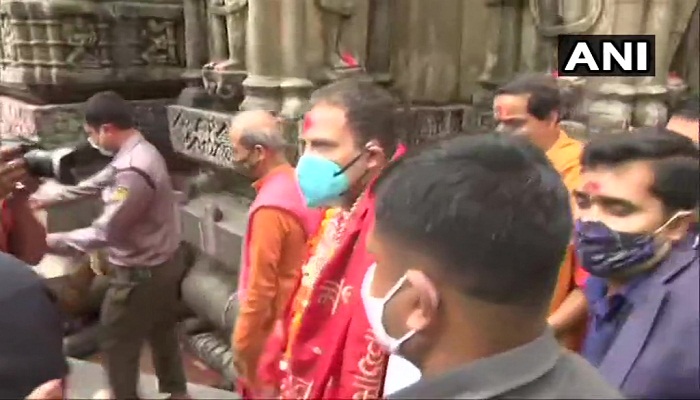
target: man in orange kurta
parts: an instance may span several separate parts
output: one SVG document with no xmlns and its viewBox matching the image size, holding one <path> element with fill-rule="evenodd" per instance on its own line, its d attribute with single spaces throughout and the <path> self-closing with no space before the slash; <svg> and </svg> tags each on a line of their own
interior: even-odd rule
<svg viewBox="0 0 700 400">
<path fill-rule="evenodd" d="M 240 268 L 239 288 L 237 292 L 240 307 L 232 339 L 232 346 L 235 355 L 234 366 L 241 381 L 239 387 L 244 398 L 261 397 L 256 379 L 257 364 L 267 338 L 272 331 L 275 321 L 281 318 L 301 273 L 301 266 L 307 254 L 306 242 L 309 236 L 313 235 L 320 221 L 321 213 L 306 207 L 292 167 L 285 157 L 287 146 L 278 120 L 269 113 L 262 111 L 248 111 L 238 114 L 231 123 L 230 138 L 234 154 L 234 162 L 238 170 L 256 180 L 253 185 L 258 194 L 249 210 L 249 218 Z"/>
<path fill-rule="evenodd" d="M 581 173 L 580 158 L 583 148 L 583 144 L 567 135 L 559 125 L 561 100 L 555 78 L 547 75 L 529 75 L 518 78 L 499 89 L 494 100 L 494 115 L 499 124 L 500 131 L 517 135 L 523 135 L 544 151 L 570 192 L 578 187 Z M 585 325 L 587 304 L 584 297 L 576 282 L 577 268 L 574 250 L 570 246 L 561 265 L 557 284 L 551 303 L 549 321 L 564 345 L 573 350 L 578 349 Z"/>
</svg>

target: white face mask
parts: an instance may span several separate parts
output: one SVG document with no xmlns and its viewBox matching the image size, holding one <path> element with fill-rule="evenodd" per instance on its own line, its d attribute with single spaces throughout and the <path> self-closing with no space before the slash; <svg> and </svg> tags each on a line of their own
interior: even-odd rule
<svg viewBox="0 0 700 400">
<path fill-rule="evenodd" d="M 107 150 L 102 147 L 98 144 L 90 137 L 88 137 L 87 140 L 90 145 L 95 149 L 99 151 L 102 155 L 109 157 L 113 156 L 115 153 L 112 151 Z"/>
<path fill-rule="evenodd" d="M 383 298 L 378 298 L 371 296 L 370 291 L 374 277 L 376 268 L 376 262 L 368 270 L 365 276 L 362 287 L 362 298 L 364 306 L 370 325 L 378 343 L 388 351 L 393 354 L 397 354 L 400 346 L 416 334 L 416 330 L 411 330 L 398 339 L 390 336 L 383 325 L 383 318 L 386 304 L 402 286 L 406 279 L 405 275 L 391 288 Z"/>
</svg>

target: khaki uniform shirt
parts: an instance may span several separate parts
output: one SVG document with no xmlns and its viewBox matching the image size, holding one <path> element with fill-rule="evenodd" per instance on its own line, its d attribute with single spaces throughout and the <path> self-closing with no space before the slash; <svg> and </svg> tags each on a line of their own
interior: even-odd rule
<svg viewBox="0 0 700 400">
<path fill-rule="evenodd" d="M 125 142 L 109 166 L 92 178 L 89 185 L 82 185 L 83 190 L 92 191 L 103 185 L 102 198 L 105 204 L 103 213 L 88 227 L 68 232 L 50 234 L 46 240 L 54 253 L 70 253 L 75 250 L 85 253 L 103 248 L 107 249 L 109 261 L 113 265 L 127 267 L 148 267 L 162 264 L 172 257 L 180 242 L 180 225 L 175 209 L 175 196 L 164 159 L 154 146 L 148 142 L 140 135 L 135 135 Z"/>
</svg>

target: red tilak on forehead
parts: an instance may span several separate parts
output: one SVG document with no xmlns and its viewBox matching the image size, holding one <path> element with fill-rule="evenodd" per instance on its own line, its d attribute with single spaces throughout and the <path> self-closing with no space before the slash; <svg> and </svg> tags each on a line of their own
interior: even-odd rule
<svg viewBox="0 0 700 400">
<path fill-rule="evenodd" d="M 302 132 L 304 132 L 312 128 L 314 124 L 313 118 L 309 115 L 307 114 L 304 119 L 303 128 Z"/>
<path fill-rule="evenodd" d="M 597 182 L 593 181 L 589 181 L 584 185 L 583 190 L 588 193 L 598 193 L 600 190 L 600 184 Z"/>
</svg>

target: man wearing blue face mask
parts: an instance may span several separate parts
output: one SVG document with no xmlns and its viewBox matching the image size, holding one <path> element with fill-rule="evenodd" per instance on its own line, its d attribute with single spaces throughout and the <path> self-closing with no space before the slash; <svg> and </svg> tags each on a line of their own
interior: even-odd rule
<svg viewBox="0 0 700 400">
<path fill-rule="evenodd" d="M 285 320 L 271 337 L 259 364 L 257 380 L 264 386 L 279 388 L 280 398 L 287 399 L 336 398 L 382 398 L 388 354 L 382 350 L 372 335 L 364 311 L 359 290 L 365 273 L 374 260 L 366 250 L 365 239 L 372 222 L 374 199 L 372 184 L 380 172 L 400 149 L 395 115 L 398 105 L 395 98 L 385 89 L 363 79 L 347 79 L 335 82 L 314 92 L 300 137 L 304 145 L 304 151 L 296 167 L 296 173 L 303 196 L 310 208 L 328 208 L 318 233 L 311 240 L 310 255 L 302 267 L 302 278 L 291 300 Z"/>
<path fill-rule="evenodd" d="M 369 322 L 377 339 L 388 351 L 401 355 L 421 369 L 423 379 L 387 398 L 455 398 L 466 399 L 515 398 L 622 398 L 584 359 L 560 347 L 547 321 L 549 307 L 560 264 L 569 242 L 572 225 L 569 195 L 557 172 L 548 161 L 544 153 L 524 139 L 487 134 L 463 136 L 437 144 L 415 155 L 400 160 L 377 181 L 375 226 L 368 239 L 368 248 L 377 262 L 366 274 L 362 288 L 362 296 Z"/>
<path fill-rule="evenodd" d="M 659 128 L 644 128 L 629 134 L 596 137 L 585 148 L 582 158 L 583 171 L 582 186 L 575 194 L 578 208 L 575 232 L 575 245 L 583 268 L 590 274 L 585 291 L 589 304 L 589 327 L 582 354 L 614 385 L 630 398 L 700 398 L 700 326 L 699 263 L 694 234 L 689 232 L 689 225 L 695 221 L 700 194 L 700 171 L 698 150 L 690 139 Z"/>
</svg>

